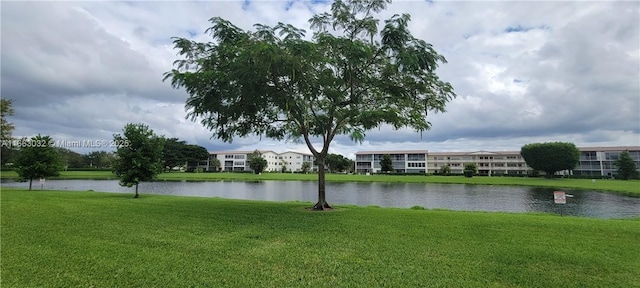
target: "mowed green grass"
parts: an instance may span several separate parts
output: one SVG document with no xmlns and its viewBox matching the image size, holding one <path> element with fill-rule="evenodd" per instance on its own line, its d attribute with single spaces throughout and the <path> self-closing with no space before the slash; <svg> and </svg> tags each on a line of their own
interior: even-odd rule
<svg viewBox="0 0 640 288">
<path fill-rule="evenodd" d="M 519 177 L 477 177 L 468 178 L 461 176 L 434 176 L 412 175 L 369 175 L 326 174 L 327 181 L 340 182 L 384 182 L 417 183 L 466 184 L 493 185 L 509 185 L 539 187 L 547 187 L 559 189 L 579 189 L 618 192 L 631 196 L 640 197 L 640 180 L 604 180 L 598 179 L 594 182 L 590 179 L 554 179 Z M 279 180 L 317 181 L 317 174 L 269 173 L 258 175 L 247 173 L 189 173 L 173 172 L 158 174 L 158 180 L 222 181 L 220 180 L 244 181 Z M 117 179 L 113 173 L 108 171 L 63 171 L 59 178 L 64 179 Z M 12 171 L 4 171 L 1 176 L 5 178 L 16 178 L 17 174 Z"/>
<path fill-rule="evenodd" d="M 311 212 L 304 209 L 312 203 L 282 203 L 152 195 L 143 194 L 138 200 L 127 194 L 88 192 L 30 191 L 3 188 L 1 192 L 1 287 L 380 287 L 640 287 L 640 219 L 606 220 L 535 214 L 484 213 L 343 206 L 328 212 Z"/>
</svg>

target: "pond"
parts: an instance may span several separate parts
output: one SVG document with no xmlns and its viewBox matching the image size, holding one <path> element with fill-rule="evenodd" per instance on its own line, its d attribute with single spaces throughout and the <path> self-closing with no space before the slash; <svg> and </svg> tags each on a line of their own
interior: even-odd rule
<svg viewBox="0 0 640 288">
<path fill-rule="evenodd" d="M 329 204 L 409 208 L 417 205 L 428 209 L 441 209 L 475 211 L 508 212 L 537 212 L 600 218 L 627 218 L 640 216 L 640 198 L 636 198 L 617 194 L 580 190 L 563 190 L 574 197 L 567 199 L 567 204 L 554 204 L 553 191 L 559 189 L 508 186 L 450 184 L 388 183 L 346 183 L 326 182 L 327 200 Z M 142 182 L 139 187 L 140 194 L 153 194 L 258 200 L 277 201 L 298 201 L 315 202 L 317 198 L 317 181 L 260 181 L 256 182 L 236 181 L 213 181 L 207 182 L 179 181 Z M 122 187 L 114 180 L 46 180 L 43 188 L 47 190 L 72 190 L 85 191 L 90 190 L 107 192 L 134 193 L 134 188 Z M 2 185 L 8 187 L 28 187 L 28 183 L 13 182 L 9 180 L 3 180 Z M 39 182 L 34 181 L 34 189 L 41 189 Z"/>
</svg>

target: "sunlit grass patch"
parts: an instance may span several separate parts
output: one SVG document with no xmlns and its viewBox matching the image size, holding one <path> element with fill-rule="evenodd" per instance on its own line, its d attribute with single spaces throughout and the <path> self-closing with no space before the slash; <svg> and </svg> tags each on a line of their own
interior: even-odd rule
<svg viewBox="0 0 640 288">
<path fill-rule="evenodd" d="M 90 192 L 30 191 L 3 188 L 1 194 L 1 233 L 2 287 L 68 287 L 72 286 L 119 287 L 252 286 L 290 287 L 295 286 L 328 287 L 358 286 L 422 287 L 429 286 L 474 287 L 500 286 L 541 287 L 637 287 L 640 283 L 637 274 L 640 268 L 640 221 L 592 219 L 551 215 L 498 213 L 339 206 L 332 212 L 310 212 L 305 210 L 311 203 L 286 203 L 149 195 L 134 200 L 130 195 Z"/>
</svg>

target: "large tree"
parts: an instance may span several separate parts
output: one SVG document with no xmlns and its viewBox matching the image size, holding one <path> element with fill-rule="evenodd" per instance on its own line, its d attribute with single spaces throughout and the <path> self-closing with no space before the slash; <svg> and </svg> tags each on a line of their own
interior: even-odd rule
<svg viewBox="0 0 640 288">
<path fill-rule="evenodd" d="M 135 185 L 135 198 L 139 198 L 138 189 L 139 182 L 152 180 L 155 176 L 163 170 L 163 156 L 164 138 L 156 135 L 146 124 L 136 124 L 128 123 L 123 130 L 123 134 L 114 134 L 114 141 L 117 145 L 116 153 L 117 157 L 113 164 L 114 173 L 119 177 L 121 186 L 131 187 Z"/>
<path fill-rule="evenodd" d="M 32 190 L 32 182 L 34 178 L 45 178 L 59 175 L 59 171 L 62 170 L 60 155 L 52 143 L 52 139 L 48 136 L 37 135 L 29 139 L 23 139 L 18 142 L 20 147 L 20 152 L 16 160 L 17 174 L 23 179 L 29 180 L 29 190 Z"/>
<path fill-rule="evenodd" d="M 188 166 L 194 167 L 198 166 L 199 162 L 204 161 L 208 159 L 210 155 L 206 148 L 198 145 L 193 144 L 189 144 L 184 147 L 184 155 Z"/>
<path fill-rule="evenodd" d="M 182 58 L 175 62 L 177 68 L 165 73 L 165 80 L 170 79 L 174 88 L 184 88 L 190 95 L 186 103 L 189 118 L 199 121 L 213 132 L 214 136 L 230 143 L 235 136 L 243 137 L 254 134 L 276 139 L 287 138 L 304 141 L 318 162 L 318 202 L 313 206 L 316 211 L 331 207 L 326 200 L 324 167 L 330 144 L 336 135 L 349 135 L 352 140 L 363 141 L 366 131 L 384 124 L 397 129 L 409 127 L 421 133 L 432 126 L 427 119 L 427 111 L 444 112 L 446 103 L 455 97 L 452 86 L 448 83 L 440 80 L 435 71 L 439 63 L 446 63 L 445 57 L 436 52 L 430 44 L 413 36 L 409 28 L 410 14 L 396 15 L 385 21 L 381 28 L 374 14 L 386 8 L 390 0 L 336 0 L 331 6 L 330 11 L 314 15 L 309 21 L 313 33 L 310 38 L 305 38 L 306 31 L 281 22 L 272 27 L 261 24 L 254 25 L 256 31 L 246 31 L 219 17 L 210 18 L 212 25 L 207 31 L 213 38 L 212 42 L 198 42 L 183 38 L 174 38 L 174 44 Z M 312 143 L 320 142 L 319 147 Z"/>
<path fill-rule="evenodd" d="M 163 151 L 164 159 L 164 168 L 170 170 L 175 167 L 187 165 L 191 169 L 195 169 L 199 162 L 209 159 L 209 154 L 206 148 L 198 145 L 189 144 L 185 141 L 182 141 L 177 138 L 170 138 L 165 140 Z"/>
<path fill-rule="evenodd" d="M 539 171 L 544 171 L 547 177 L 551 179 L 556 172 L 564 170 L 571 170 L 575 168 L 579 162 L 580 154 L 579 150 L 573 143 L 557 142 L 549 142 L 547 143 L 533 143 L 524 145 L 521 149 L 520 153 L 529 167 Z"/>
<path fill-rule="evenodd" d="M 616 178 L 619 179 L 626 180 L 633 179 L 637 179 L 639 175 L 638 168 L 635 161 L 631 156 L 628 151 L 623 151 L 618 158 L 614 163 L 617 168 Z"/>
</svg>

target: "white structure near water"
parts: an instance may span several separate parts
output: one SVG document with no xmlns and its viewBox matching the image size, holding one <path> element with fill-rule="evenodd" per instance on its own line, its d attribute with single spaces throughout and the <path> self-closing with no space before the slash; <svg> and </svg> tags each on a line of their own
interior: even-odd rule
<svg viewBox="0 0 640 288">
<path fill-rule="evenodd" d="M 259 150 L 261 157 L 267 160 L 267 166 L 264 171 L 269 172 L 283 171 L 283 166 L 285 172 L 297 172 L 302 171 L 302 167 L 303 163 L 308 162 L 311 168 L 310 170 L 315 170 L 313 154 L 290 151 L 280 153 L 270 150 Z M 221 167 L 218 167 L 218 171 L 236 172 L 251 171 L 249 164 L 249 155 L 255 151 L 211 151 L 208 159 L 200 162 L 198 168 L 202 168 L 205 171 L 214 171 L 215 168 L 212 164 L 212 160 L 217 158 L 220 163 Z"/>
<path fill-rule="evenodd" d="M 462 174 L 466 163 L 475 163 L 478 169 L 478 175 L 525 175 L 533 172 L 531 168 L 527 166 L 519 151 L 485 151 L 463 152 L 430 152 L 426 150 L 399 150 L 395 151 L 362 151 L 356 153 L 356 173 L 381 173 L 380 161 L 385 154 L 391 155 L 394 171 L 401 173 L 427 173 L 432 174 L 441 171 L 443 166 L 449 166 L 451 174 Z M 576 168 L 570 171 L 563 171 L 556 173 L 563 175 L 600 176 L 610 177 L 615 175 L 617 169 L 613 163 L 623 151 L 628 151 L 640 169 L 640 146 L 618 146 L 614 147 L 579 147 L 580 155 L 579 163 Z"/>
</svg>

